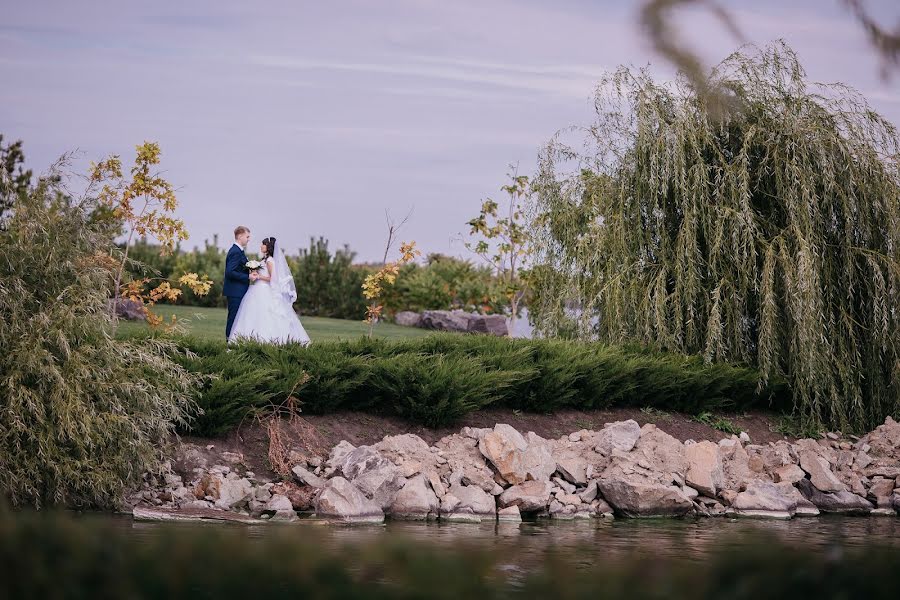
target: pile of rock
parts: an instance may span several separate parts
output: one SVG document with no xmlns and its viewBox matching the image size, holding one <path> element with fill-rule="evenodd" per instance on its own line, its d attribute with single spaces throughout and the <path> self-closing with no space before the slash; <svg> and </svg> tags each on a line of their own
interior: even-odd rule
<svg viewBox="0 0 900 600">
<path fill-rule="evenodd" d="M 483 315 L 476 313 L 470 313 L 460 310 L 433 310 L 420 313 L 409 311 L 402 311 L 397 313 L 394 318 L 394 322 L 399 325 L 424 328 L 432 330 L 489 334 L 501 337 L 509 335 L 507 320 L 504 315 Z"/>
<path fill-rule="evenodd" d="M 386 516 L 393 519 L 439 519 L 451 521 L 519 520 L 523 514 L 559 519 L 701 515 L 731 515 L 778 518 L 835 513 L 895 515 L 900 509 L 900 425 L 891 418 L 865 437 L 845 439 L 835 433 L 818 440 L 780 441 L 764 445 L 752 444 L 746 433 L 719 441 L 681 442 L 651 424 L 641 427 L 633 420 L 608 424 L 600 431 L 582 430 L 552 441 L 530 432 L 524 435 L 508 425 L 499 424 L 492 428 L 465 428 L 431 446 L 414 434 L 388 436 L 376 444 L 356 447 L 343 440 L 326 459 L 312 457 L 293 467 L 293 482 L 257 482 L 252 473 L 238 473 L 224 465 L 194 468 L 191 484 L 184 484 L 178 474 L 166 475 L 162 493 L 154 495 L 151 484 L 139 499 L 160 505 L 223 509 L 282 520 L 296 519 L 296 511 L 314 511 L 319 517 L 348 522 L 381 522 Z"/>
</svg>

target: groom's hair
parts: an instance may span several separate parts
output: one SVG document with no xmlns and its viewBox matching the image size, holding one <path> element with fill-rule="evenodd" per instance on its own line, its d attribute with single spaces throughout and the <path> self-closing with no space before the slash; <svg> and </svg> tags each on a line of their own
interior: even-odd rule
<svg viewBox="0 0 900 600">
<path fill-rule="evenodd" d="M 236 238 L 240 235 L 251 232 L 249 228 L 241 225 L 241 226 L 236 227 L 234 231 L 234 237 Z"/>
</svg>

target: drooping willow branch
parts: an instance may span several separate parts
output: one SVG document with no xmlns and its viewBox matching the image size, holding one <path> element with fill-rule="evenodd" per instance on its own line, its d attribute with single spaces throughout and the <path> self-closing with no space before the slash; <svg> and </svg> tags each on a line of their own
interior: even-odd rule
<svg viewBox="0 0 900 600">
<path fill-rule="evenodd" d="M 619 342 L 635 340 L 689 353 L 703 353 L 709 360 L 738 361 L 759 366 L 763 385 L 769 377 L 785 377 L 790 382 L 799 414 L 810 424 L 855 428 L 872 425 L 900 407 L 900 176 L 896 127 L 875 113 L 859 95 L 845 86 L 809 84 L 795 54 L 782 42 L 761 51 L 749 50 L 733 54 L 712 72 L 709 84 L 726 91 L 731 111 L 711 111 L 706 98 L 685 77 L 669 85 L 653 81 L 647 73 L 621 69 L 602 80 L 596 100 L 597 120 L 589 126 L 561 132 L 542 153 L 530 215 L 536 247 L 532 315 L 544 333 Z"/>
</svg>

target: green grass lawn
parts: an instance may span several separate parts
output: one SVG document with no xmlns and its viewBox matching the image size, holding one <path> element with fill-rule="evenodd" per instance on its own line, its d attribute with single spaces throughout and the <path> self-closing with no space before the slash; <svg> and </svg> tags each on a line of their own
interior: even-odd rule
<svg viewBox="0 0 900 600">
<path fill-rule="evenodd" d="M 227 311 L 223 308 L 207 308 L 159 305 L 153 310 L 168 320 L 174 315 L 183 322 L 186 333 L 204 339 L 224 340 L 224 335 Z M 361 321 L 356 321 L 317 317 L 301 316 L 300 320 L 313 342 L 343 340 L 361 337 L 367 333 L 369 327 Z M 410 327 L 404 327 L 386 323 L 380 323 L 375 326 L 374 337 L 390 339 L 399 339 L 418 338 L 430 335 L 431 331 Z M 122 321 L 119 327 L 120 333 L 127 335 L 147 329 L 146 323 Z"/>
</svg>

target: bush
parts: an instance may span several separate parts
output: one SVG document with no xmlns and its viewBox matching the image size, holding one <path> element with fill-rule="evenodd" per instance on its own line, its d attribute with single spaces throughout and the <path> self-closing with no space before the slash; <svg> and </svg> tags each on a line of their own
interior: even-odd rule
<svg viewBox="0 0 900 600">
<path fill-rule="evenodd" d="M 369 270 L 352 264 L 356 255 L 347 245 L 332 254 L 328 247 L 328 241 L 321 238 L 311 239 L 309 249 L 300 250 L 298 258 L 290 257 L 288 261 L 293 273 L 298 295 L 296 306 L 301 314 L 315 316 L 360 320 L 364 318 L 366 311 L 366 305 L 361 286 Z"/>
<path fill-rule="evenodd" d="M 323 414 L 343 410 L 359 410 L 399 416 L 433 427 L 449 425 L 468 412 L 493 405 L 544 413 L 570 408 L 650 407 L 691 413 L 765 405 L 783 408 L 790 399 L 784 384 L 776 381 L 757 394 L 757 373 L 750 368 L 721 364 L 706 365 L 700 357 L 660 352 L 638 347 L 620 347 L 576 342 L 498 338 L 470 335 L 441 334 L 413 340 L 393 341 L 370 339 L 282 347 L 249 343 L 228 347 L 223 342 L 180 339 L 176 343 L 196 356 L 178 358 L 188 370 L 215 377 L 195 398 L 206 412 L 195 421 L 193 432 L 203 435 L 219 434 L 238 424 L 249 411 L 285 399 L 292 391 L 301 401 L 304 413 Z M 304 373 L 311 375 L 308 382 L 296 388 Z"/>
<path fill-rule="evenodd" d="M 102 225 L 91 221 L 88 209 L 63 197 L 48 179 L 20 198 L 6 229 L 0 233 L 0 377 L 0 498 L 4 495 L 14 504 L 88 506 L 116 506 L 126 486 L 157 466 L 162 457 L 162 444 L 177 425 L 187 427 L 189 413 L 197 411 L 190 395 L 199 381 L 168 357 L 186 355 L 168 340 L 150 339 L 121 342 L 111 338 L 107 302 L 112 284 L 111 245 Z"/>
<path fill-rule="evenodd" d="M 385 312 L 390 315 L 406 310 L 413 311 L 459 309 L 484 313 L 501 313 L 509 305 L 502 286 L 488 267 L 475 267 L 471 262 L 437 254 L 431 254 L 425 266 L 411 263 L 402 267 L 396 283 L 387 290 L 384 296 Z"/>
</svg>

